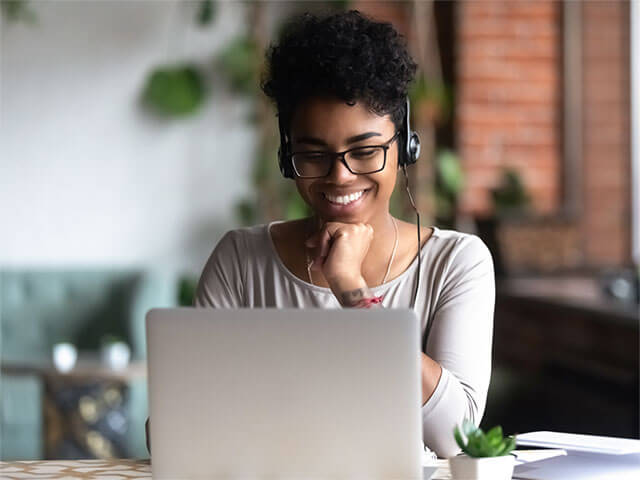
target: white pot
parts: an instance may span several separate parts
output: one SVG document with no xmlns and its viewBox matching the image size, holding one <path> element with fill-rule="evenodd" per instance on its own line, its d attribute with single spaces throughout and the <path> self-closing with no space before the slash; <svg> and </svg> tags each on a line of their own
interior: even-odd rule
<svg viewBox="0 0 640 480">
<path fill-rule="evenodd" d="M 464 455 L 448 458 L 452 480 L 511 480 L 513 473 L 515 462 L 515 457 L 509 454 L 504 456 L 475 458 Z"/>
</svg>

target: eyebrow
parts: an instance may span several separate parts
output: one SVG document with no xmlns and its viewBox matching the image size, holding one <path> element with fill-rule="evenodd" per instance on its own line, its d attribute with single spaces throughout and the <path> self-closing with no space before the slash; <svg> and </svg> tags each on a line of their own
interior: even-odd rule
<svg viewBox="0 0 640 480">
<path fill-rule="evenodd" d="M 350 144 L 362 141 L 375 136 L 383 136 L 378 132 L 368 132 L 361 134 L 350 137 L 346 139 L 346 144 Z M 293 143 L 302 143 L 323 146 L 329 145 L 324 141 L 320 139 L 313 137 L 298 137 L 293 139 Z"/>
</svg>

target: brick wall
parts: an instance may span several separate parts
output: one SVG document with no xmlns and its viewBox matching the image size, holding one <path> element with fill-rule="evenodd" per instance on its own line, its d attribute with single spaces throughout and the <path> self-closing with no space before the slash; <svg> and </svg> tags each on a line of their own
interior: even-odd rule
<svg viewBox="0 0 640 480">
<path fill-rule="evenodd" d="M 582 94 L 582 120 L 578 128 L 582 138 L 582 154 L 578 161 L 580 172 L 563 171 L 563 56 L 562 2 L 542 0 L 501 1 L 485 0 L 479 1 L 467 0 L 457 3 L 457 142 L 469 183 L 460 206 L 463 212 L 482 216 L 491 212 L 490 189 L 499 182 L 501 168 L 508 167 L 518 168 L 533 200 L 534 213 L 560 216 L 565 212 L 563 194 L 568 182 L 577 182 L 576 189 L 580 192 L 578 214 L 572 221 L 578 232 L 583 267 L 605 267 L 631 264 L 630 133 L 629 20 L 629 2 L 625 0 L 593 0 L 581 2 Z"/>
<path fill-rule="evenodd" d="M 521 1 L 459 1 L 457 23 L 457 143 L 467 177 L 467 187 L 460 206 L 463 212 L 478 215 L 488 214 L 491 210 L 490 189 L 498 184 L 504 167 L 518 169 L 532 198 L 534 210 L 540 213 L 551 213 L 557 210 L 560 201 L 561 162 L 559 91 L 561 80 L 560 57 L 561 53 L 560 6 L 558 2 L 545 0 Z"/>
<path fill-rule="evenodd" d="M 534 214 L 552 217 L 551 224 L 560 220 L 576 243 L 572 248 L 571 260 L 564 267 L 605 267 L 631 264 L 630 121 L 629 0 L 592 0 L 580 2 L 582 65 L 581 100 L 581 119 L 577 128 L 582 140 L 582 153 L 577 160 L 580 172 L 574 172 L 564 158 L 564 151 L 563 2 L 554 0 L 459 0 L 454 9 L 453 46 L 445 42 L 439 46 L 447 58 L 453 48 L 454 83 L 456 95 L 454 126 L 456 146 L 463 162 L 467 184 L 459 207 L 463 213 L 481 216 L 492 213 L 490 190 L 500 182 L 502 169 L 508 167 L 519 171 L 532 199 Z M 353 5 L 377 18 L 389 20 L 415 44 L 416 39 L 411 36 L 410 5 L 404 2 L 372 2 L 359 0 Z M 565 216 L 572 211 L 564 193 L 578 191 L 576 216 Z"/>
<path fill-rule="evenodd" d="M 631 235 L 630 231 L 631 209 L 630 177 L 631 172 L 630 149 L 630 100 L 629 3 L 625 1 L 590 1 L 582 3 L 583 43 L 583 208 L 581 218 L 581 225 L 585 258 L 591 266 L 603 266 L 631 263 Z"/>
</svg>

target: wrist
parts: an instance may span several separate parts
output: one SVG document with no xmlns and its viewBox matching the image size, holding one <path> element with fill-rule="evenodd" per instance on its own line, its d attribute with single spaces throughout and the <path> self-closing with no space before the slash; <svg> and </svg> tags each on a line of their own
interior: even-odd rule
<svg viewBox="0 0 640 480">
<path fill-rule="evenodd" d="M 338 299 L 341 300 L 343 293 L 361 289 L 368 289 L 366 282 L 361 275 L 352 276 L 348 276 L 340 276 L 333 278 L 327 280 L 331 289 Z"/>
<path fill-rule="evenodd" d="M 334 294 L 344 308 L 356 307 L 371 308 L 371 306 L 378 306 L 383 297 L 376 297 L 370 289 L 362 276 L 337 279 L 329 283 Z"/>
</svg>

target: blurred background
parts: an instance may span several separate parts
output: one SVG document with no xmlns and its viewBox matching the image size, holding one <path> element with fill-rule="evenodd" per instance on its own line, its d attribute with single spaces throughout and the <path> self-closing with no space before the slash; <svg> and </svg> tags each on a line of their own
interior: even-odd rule
<svg viewBox="0 0 640 480">
<path fill-rule="evenodd" d="M 479 234 L 493 252 L 497 278 L 493 373 L 483 427 L 501 424 L 506 433 L 549 430 L 639 438 L 638 338 L 640 103 L 640 8 L 626 0 L 554 1 L 545 0 L 264 2 L 206 1 L 0 1 L 0 361 L 0 459 L 147 457 L 143 429 L 147 414 L 144 315 L 150 307 L 190 305 L 196 279 L 218 239 L 230 228 L 307 215 L 291 182 L 280 178 L 276 158 L 278 142 L 274 110 L 258 89 L 264 49 L 292 12 L 356 9 L 392 23 L 406 38 L 420 72 L 411 90 L 413 128 L 422 136 L 422 157 L 409 173 L 424 223 Z M 414 220 L 400 187 L 391 201 L 394 215 Z"/>
</svg>

